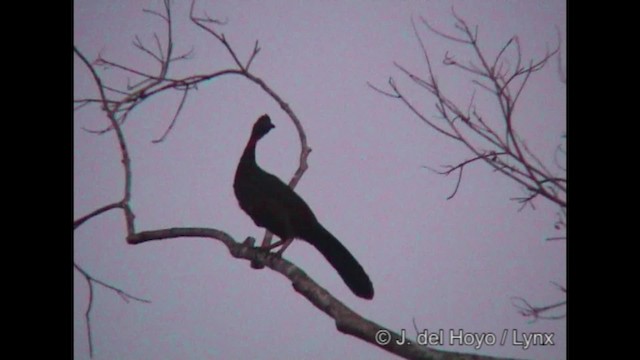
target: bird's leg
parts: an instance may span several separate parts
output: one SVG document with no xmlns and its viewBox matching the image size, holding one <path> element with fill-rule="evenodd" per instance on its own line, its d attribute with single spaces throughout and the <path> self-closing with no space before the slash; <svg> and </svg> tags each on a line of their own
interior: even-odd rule
<svg viewBox="0 0 640 360">
<path fill-rule="evenodd" d="M 289 238 L 291 239 L 284 240 L 282 246 L 279 251 L 275 254 L 280 257 L 281 257 L 285 249 L 292 243 L 293 239 L 294 238 Z"/>
<path fill-rule="evenodd" d="M 282 248 L 278 250 L 275 254 L 277 256 L 281 256 L 285 249 L 292 243 L 293 239 L 292 237 L 291 239 L 281 240 L 270 245 L 266 247 L 260 248 L 268 252 L 273 249 L 279 246 L 282 246 Z"/>
<path fill-rule="evenodd" d="M 284 241 L 280 240 L 280 241 L 274 243 L 267 246 L 264 246 L 259 249 L 266 251 L 267 252 L 268 252 L 273 249 L 279 246 L 284 244 Z"/>
<path fill-rule="evenodd" d="M 270 255 L 270 251 L 275 248 L 282 245 L 282 248 L 274 254 L 277 257 L 281 257 L 284 250 L 290 245 L 293 240 L 293 237 L 292 239 L 286 240 L 281 240 L 267 246 L 262 246 L 257 248 L 257 250 L 262 251 Z M 264 266 L 256 261 L 252 261 L 251 263 L 251 267 L 255 269 L 260 269 L 264 267 Z"/>
<path fill-rule="evenodd" d="M 274 248 L 283 244 L 283 241 L 279 241 L 273 244 L 268 244 L 268 242 L 265 246 L 265 242 L 260 246 L 255 249 L 259 251 L 268 254 L 270 254 L 270 250 Z M 251 267 L 254 269 L 260 269 L 265 268 L 263 264 L 254 259 L 254 260 L 251 261 Z M 271 239 L 271 237 L 268 238 Z"/>
</svg>

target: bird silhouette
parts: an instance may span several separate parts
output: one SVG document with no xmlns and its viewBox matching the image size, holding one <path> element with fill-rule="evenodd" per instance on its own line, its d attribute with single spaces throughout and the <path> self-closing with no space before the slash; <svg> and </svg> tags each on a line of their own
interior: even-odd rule
<svg viewBox="0 0 640 360">
<path fill-rule="evenodd" d="M 265 228 L 282 240 L 264 249 L 270 250 L 278 246 L 283 246 L 276 254 L 280 256 L 295 238 L 306 241 L 315 247 L 335 269 L 346 284 L 354 294 L 365 299 L 372 299 L 374 295 L 373 286 L 368 276 L 362 267 L 349 251 L 327 230 L 319 222 L 307 203 L 287 185 L 275 176 L 264 171 L 257 165 L 255 157 L 256 147 L 259 140 L 275 127 L 272 123 L 270 118 L 267 114 L 260 116 L 254 125 L 249 139 L 239 162 L 234 179 L 234 192 L 242 210 L 247 213 L 257 226 Z"/>
</svg>

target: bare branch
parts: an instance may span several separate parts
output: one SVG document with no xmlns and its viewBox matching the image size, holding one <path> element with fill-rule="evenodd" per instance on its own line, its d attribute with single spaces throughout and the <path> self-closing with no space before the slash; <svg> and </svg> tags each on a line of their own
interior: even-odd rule
<svg viewBox="0 0 640 360">
<path fill-rule="evenodd" d="M 95 80 L 99 90 L 102 103 L 103 103 L 103 108 L 105 111 L 109 111 L 108 105 L 101 79 L 100 78 L 95 71 L 92 65 L 74 45 L 74 52 L 85 64 L 89 69 Z"/>
<path fill-rule="evenodd" d="M 470 44 L 470 41 L 465 39 L 456 37 L 451 35 L 449 35 L 436 29 L 436 28 L 432 27 L 424 17 L 420 17 L 420 18 L 422 22 L 428 29 L 442 37 L 451 41 L 464 44 Z"/>
<path fill-rule="evenodd" d="M 495 70 L 498 65 L 498 63 L 500 59 L 506 50 L 513 42 L 515 39 L 517 42 L 517 37 L 514 36 L 504 45 L 496 57 L 493 64 L 491 68 L 492 72 L 490 73 L 499 75 L 500 71 Z"/>
<path fill-rule="evenodd" d="M 146 79 L 156 80 L 160 81 L 164 79 L 163 78 L 152 75 L 120 64 L 110 61 L 101 57 L 96 60 L 96 65 L 105 66 L 109 66 L 143 77 Z M 130 93 L 124 92 L 114 89 L 109 89 L 113 91 L 117 92 L 123 95 L 130 95 Z M 131 87 L 136 87 L 135 85 Z M 160 62 L 160 59 L 158 58 Z"/>
<path fill-rule="evenodd" d="M 455 60 L 454 56 L 450 55 L 448 51 L 447 51 L 444 56 L 442 63 L 448 66 L 454 66 L 473 74 L 475 74 L 484 77 L 490 78 L 491 75 L 479 68 L 471 62 L 469 62 L 469 65 L 465 65 L 461 64 Z"/>
<path fill-rule="evenodd" d="M 212 19 L 208 15 L 204 18 L 200 17 L 196 17 L 194 14 L 195 0 L 193 0 L 191 5 L 190 12 L 190 18 L 193 23 L 199 27 L 215 37 L 219 42 L 221 42 L 231 56 L 234 61 L 240 70 L 246 71 L 246 67 L 243 66 L 235 52 L 229 43 L 226 39 L 223 33 L 219 33 L 213 29 L 206 26 L 205 23 L 210 23 L 220 25 L 221 21 Z"/>
<path fill-rule="evenodd" d="M 167 76 L 169 70 L 169 66 L 171 62 L 167 59 L 172 59 L 173 48 L 173 44 L 172 25 L 171 17 L 170 0 L 164 0 L 165 10 L 166 14 L 167 32 L 167 49 L 166 54 L 164 57 L 167 61 L 163 63 L 160 74 L 161 79 Z M 157 44 L 161 52 L 161 47 L 159 39 L 158 40 L 156 35 Z"/>
<path fill-rule="evenodd" d="M 164 140 L 168 134 L 173 128 L 182 109 L 188 95 L 189 88 L 187 86 L 183 91 L 183 96 L 178 107 L 174 116 L 169 126 L 165 131 L 163 135 L 158 139 L 152 140 L 152 143 L 158 143 L 164 141 Z"/>
<path fill-rule="evenodd" d="M 132 43 L 135 47 L 147 54 L 157 61 L 162 64 L 163 63 L 163 59 L 144 46 L 138 35 L 135 35 L 134 41 Z M 162 54 L 162 50 L 160 45 L 158 44 L 160 48 L 159 54 Z M 154 33 L 155 38 L 159 43 L 159 41 L 156 34 Z"/>
<path fill-rule="evenodd" d="M 532 60 L 529 67 L 524 70 L 525 75 L 523 80 L 516 92 L 516 96 L 512 99 L 511 106 L 512 112 L 516 103 L 528 80 L 532 73 L 541 69 L 550 57 L 557 52 L 557 50 L 552 53 L 546 56 L 544 62 L 535 63 L 535 65 Z"/>
<path fill-rule="evenodd" d="M 549 237 L 545 239 L 548 241 L 554 241 L 561 240 L 565 240 L 568 238 L 565 236 L 560 236 L 558 237 Z"/>
<path fill-rule="evenodd" d="M 551 283 L 555 285 L 559 290 L 566 293 L 567 292 L 566 287 L 561 285 L 554 281 L 551 281 Z"/>
<path fill-rule="evenodd" d="M 134 300 L 139 302 L 148 303 L 152 302 L 149 300 L 145 299 L 132 295 L 125 291 L 119 288 L 109 284 L 96 278 L 92 276 L 78 265 L 74 262 L 74 268 L 80 272 L 85 278 L 94 283 L 98 284 L 115 292 L 120 296 L 125 298 L 127 303 L 131 300 Z"/>
<path fill-rule="evenodd" d="M 464 167 L 460 167 L 459 170 L 459 174 L 454 191 L 445 199 L 449 200 L 453 198 L 457 192 L 462 179 L 463 171 Z"/>
<path fill-rule="evenodd" d="M 533 306 L 522 297 L 512 297 L 511 299 L 513 306 L 519 309 L 519 313 L 523 316 L 528 317 L 532 317 L 531 323 L 541 319 L 552 320 L 556 320 L 565 318 L 567 314 L 557 315 L 541 315 L 544 313 L 566 306 L 566 301 L 563 301 L 546 306 L 538 307 Z"/>
<path fill-rule="evenodd" d="M 88 105 L 94 104 L 97 103 L 101 103 L 101 100 L 95 99 L 76 99 L 78 100 L 74 100 L 74 103 L 78 105 L 74 106 L 74 112 Z"/>
<path fill-rule="evenodd" d="M 566 84 L 566 72 L 562 67 L 562 52 L 558 50 L 557 62 L 558 66 L 558 70 L 560 81 L 565 84 Z M 555 26 L 557 37 L 558 43 L 558 47 L 560 48 L 562 41 L 560 30 L 557 26 Z"/>
<path fill-rule="evenodd" d="M 478 160 L 487 160 L 488 158 L 492 161 L 497 161 L 497 157 L 501 155 L 507 155 L 503 152 L 498 152 L 493 151 L 486 153 L 464 161 L 455 166 L 445 165 L 444 167 L 449 170 L 443 171 L 438 171 L 425 166 L 422 166 L 437 173 L 446 176 L 450 174 L 455 170 L 459 170 L 459 174 L 457 182 L 454 191 L 446 198 L 449 200 L 454 197 L 457 192 L 462 179 L 462 173 L 465 166 L 469 164 Z"/>
<path fill-rule="evenodd" d="M 258 40 L 256 40 L 252 53 L 246 65 L 246 70 L 248 71 L 253 60 L 258 53 L 259 53 L 260 49 Z"/>
<path fill-rule="evenodd" d="M 557 146 L 555 151 L 554 154 L 554 164 L 560 169 L 564 171 L 566 171 L 566 167 L 563 165 L 561 165 L 559 160 L 558 159 L 558 155 L 559 153 L 566 157 L 566 151 L 564 148 L 562 143 Z M 566 135 L 563 135 L 562 138 L 566 138 Z"/>
<path fill-rule="evenodd" d="M 91 326 L 91 320 L 90 316 L 93 303 L 93 284 L 95 283 L 114 291 L 123 298 L 125 302 L 129 303 L 129 299 L 145 303 L 151 303 L 151 301 L 134 296 L 126 292 L 119 288 L 115 287 L 95 278 L 77 264 L 74 261 L 74 268 L 81 273 L 87 282 L 89 289 L 89 299 L 86 311 L 85 312 L 85 322 L 87 329 L 89 347 L 90 357 L 91 359 L 93 356 L 93 346 Z"/>
<path fill-rule="evenodd" d="M 369 82 L 367 82 L 367 85 L 374 90 L 379 93 L 386 96 L 393 98 L 397 98 L 398 99 L 402 97 L 399 95 L 400 94 L 387 92 L 373 85 Z M 388 81 L 388 82 L 390 85 L 393 81 L 394 80 L 390 77 Z"/>
<path fill-rule="evenodd" d="M 389 83 L 393 92 L 387 92 L 370 85 L 373 89 L 382 94 L 400 100 L 423 121 L 435 130 L 455 140 L 463 143 L 478 159 L 487 153 L 486 146 L 467 134 L 475 134 L 495 148 L 494 152 L 508 155 L 517 162 L 512 166 L 501 161 L 487 162 L 496 170 L 508 176 L 526 188 L 529 193 L 525 198 L 513 198 L 524 205 L 528 204 L 532 205 L 531 200 L 538 195 L 542 196 L 561 206 L 565 206 L 565 200 L 559 195 L 565 193 L 564 179 L 552 175 L 535 154 L 529 150 L 524 141 L 518 137 L 513 125 L 515 106 L 531 75 L 542 68 L 559 49 L 559 47 L 546 54 L 540 61 L 530 61 L 528 66 L 522 67 L 521 46 L 518 36 L 511 37 L 500 50 L 495 58 L 490 62 L 486 59 L 478 43 L 478 28 L 472 30 L 460 16 L 452 9 L 456 21 L 454 27 L 465 35 L 461 38 L 447 34 L 434 28 L 423 18 L 421 19 L 424 25 L 435 34 L 449 40 L 471 47 L 478 62 L 478 66 L 472 62 L 464 66 L 447 51 L 442 64 L 454 66 L 477 78 L 470 81 L 493 94 L 501 110 L 505 127 L 504 135 L 500 136 L 496 130 L 483 121 L 481 116 L 471 109 L 475 92 L 465 114 L 439 89 L 429 55 L 412 19 L 412 25 L 429 73 L 428 80 L 423 79 L 395 62 L 395 66 L 417 85 L 425 89 L 436 98 L 435 108 L 446 122 L 446 129 L 438 123 L 431 121 L 406 99 L 395 83 Z M 511 47 L 515 48 L 516 66 L 511 75 L 509 68 L 505 66 L 507 51 Z M 477 77 L 488 80 L 490 85 L 480 81 Z M 521 78 L 517 86 L 513 85 L 513 80 Z M 456 119 L 461 119 L 463 124 L 456 123 Z M 455 193 L 459 186 L 457 182 Z"/>
<path fill-rule="evenodd" d="M 154 31 L 153 35 L 158 51 L 159 56 L 161 60 L 160 63 L 164 65 L 166 63 L 165 60 L 164 58 L 163 60 L 164 54 L 163 56 L 164 52 L 162 46 L 162 45 L 158 36 Z M 169 58 L 167 55 L 167 60 Z M 166 54 L 169 55 L 168 53 Z"/>
<path fill-rule="evenodd" d="M 103 104 L 103 109 L 107 112 L 107 116 L 111 123 L 111 125 L 115 131 L 118 142 L 120 148 L 125 175 L 124 196 L 122 203 L 123 208 L 125 212 L 127 222 L 127 231 L 130 234 L 135 232 L 134 221 L 134 215 L 130 208 L 129 201 L 131 197 L 131 189 L 132 177 L 130 164 L 130 160 L 124 135 L 116 119 L 114 111 L 108 107 L 108 103 L 103 89 L 102 81 L 91 64 L 78 49 L 74 45 L 74 51 L 79 58 L 83 61 L 90 71 L 93 76 L 100 93 Z"/>
<path fill-rule="evenodd" d="M 168 59 L 172 62 L 183 60 L 186 60 L 191 59 L 195 51 L 193 47 L 189 50 L 189 51 L 181 55 L 176 56 Z"/>
<path fill-rule="evenodd" d="M 434 96 L 436 112 L 443 121 L 432 121 L 408 100 L 395 82 L 389 81 L 391 92 L 384 91 L 369 84 L 372 89 L 391 98 L 400 100 L 421 120 L 431 128 L 461 143 L 472 153 L 473 157 L 454 166 L 446 165 L 444 171 L 431 170 L 446 176 L 457 170 L 458 175 L 454 190 L 446 199 L 454 197 L 461 185 L 464 167 L 473 161 L 482 160 L 495 170 L 523 186 L 526 196 L 510 198 L 521 204 L 518 212 L 528 205 L 535 210 L 534 199 L 540 196 L 558 205 L 558 219 L 554 226 L 557 231 L 565 227 L 566 201 L 566 179 L 550 172 L 540 158 L 529 149 L 524 139 L 520 138 L 514 126 L 516 105 L 533 73 L 541 70 L 554 55 L 560 51 L 560 40 L 554 51 L 549 51 L 539 60 L 530 60 L 527 66 L 522 66 L 522 54 L 520 41 L 517 36 L 511 37 L 502 47 L 494 59 L 488 61 L 478 43 L 478 27 L 471 29 L 462 18 L 451 8 L 456 21 L 453 27 L 462 33 L 462 37 L 453 36 L 434 28 L 422 17 L 422 22 L 433 34 L 473 49 L 474 60 L 464 64 L 447 51 L 442 60 L 443 66 L 452 66 L 471 76 L 471 82 L 491 94 L 500 109 L 502 126 L 490 126 L 476 110 L 474 105 L 475 89 L 465 113 L 439 88 L 432 63 L 423 41 L 412 18 L 412 26 L 429 74 L 426 80 L 398 64 L 394 64 L 410 81 Z M 513 298 L 514 305 L 520 309 L 520 314 L 538 319 L 560 319 L 566 315 L 541 315 L 546 312 L 564 306 L 566 301 L 542 307 L 535 307 L 521 298 Z M 557 158 L 559 154 L 565 155 L 564 149 L 560 144 L 554 154 L 554 162 L 561 170 L 566 171 Z M 511 67 L 508 59 L 510 48 L 514 51 L 515 67 Z M 546 238 L 552 240 L 566 239 L 566 235 Z"/>
<path fill-rule="evenodd" d="M 434 129 L 442 134 L 455 140 L 460 140 L 458 136 L 455 134 L 447 131 L 434 123 L 425 116 L 405 97 L 400 93 L 400 91 L 394 82 L 390 81 L 389 84 L 397 95 L 398 98 L 417 116 L 424 122 L 431 126 Z M 410 73 L 408 71 L 398 64 L 394 63 L 400 70 L 406 73 Z M 439 92 L 435 83 L 432 83 L 434 92 Z"/>
<path fill-rule="evenodd" d="M 111 87 L 107 85 L 103 85 L 104 90 L 112 92 L 119 95 L 127 96 L 131 96 L 131 93 L 128 91 L 124 91 Z M 115 104 L 118 109 L 119 109 L 118 105 L 120 105 L 121 101 L 116 101 L 111 103 Z M 136 87 L 135 85 L 127 87 L 130 88 L 127 90 L 131 90 L 131 88 Z M 116 111 L 114 107 L 114 112 L 115 112 L 119 111 L 117 110 Z"/>
<path fill-rule="evenodd" d="M 414 329 L 415 333 L 416 331 L 416 335 L 417 337 L 419 333 L 420 333 L 417 326 L 416 322 L 415 317 L 412 317 L 412 322 Z"/>
<path fill-rule="evenodd" d="M 168 22 L 169 21 L 168 17 L 163 14 L 160 13 L 154 10 L 147 9 L 143 9 L 142 11 L 150 14 L 155 15 Z M 166 6 L 166 1 L 165 4 Z"/>
<path fill-rule="evenodd" d="M 129 244 L 141 244 L 145 242 L 184 237 L 201 237 L 219 240 L 226 246 L 233 257 L 258 262 L 284 276 L 291 281 L 293 288 L 315 306 L 334 320 L 336 327 L 340 332 L 351 335 L 392 353 L 408 359 L 433 359 L 454 356 L 458 359 L 495 359 L 495 358 L 472 354 L 455 353 L 433 349 L 414 344 L 402 344 L 400 335 L 376 323 L 366 319 L 349 308 L 313 280 L 301 269 L 287 260 L 252 246 L 256 240 L 249 238 L 242 243 L 235 242 L 231 236 L 220 230 L 204 228 L 170 228 L 161 230 L 147 231 L 132 235 L 127 238 Z M 382 345 L 379 340 L 381 331 L 391 340 L 386 344 Z"/>
<path fill-rule="evenodd" d="M 517 211 L 519 212 L 523 210 L 526 206 L 527 205 L 531 206 L 532 209 L 535 209 L 535 205 L 533 204 L 532 200 L 540 194 L 538 191 L 532 190 L 530 195 L 525 197 L 513 197 L 509 199 L 516 201 L 521 204 Z"/>
<path fill-rule="evenodd" d="M 118 203 L 113 203 L 102 207 L 86 215 L 75 221 L 74 222 L 73 226 L 74 230 L 80 226 L 85 222 L 88 220 L 105 212 L 116 208 L 122 208 L 122 202 L 116 202 Z"/>
</svg>

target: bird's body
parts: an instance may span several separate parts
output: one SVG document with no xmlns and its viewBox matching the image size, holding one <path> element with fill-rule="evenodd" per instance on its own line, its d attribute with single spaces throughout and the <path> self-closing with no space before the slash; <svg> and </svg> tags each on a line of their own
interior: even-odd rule
<svg viewBox="0 0 640 360">
<path fill-rule="evenodd" d="M 274 127 L 268 115 L 262 115 L 254 125 L 252 133 L 241 158 L 234 178 L 234 192 L 241 208 L 250 216 L 256 225 L 267 229 L 280 238 L 285 243 L 279 254 L 289 245 L 294 238 L 302 239 L 317 248 L 337 271 L 351 290 L 358 296 L 368 299 L 373 298 L 373 287 L 369 278 L 361 266 L 345 247 L 328 231 L 319 223 L 314 214 L 306 202 L 287 185 L 275 176 L 266 172 L 259 167 L 255 160 L 255 150 L 257 142 Z"/>
</svg>

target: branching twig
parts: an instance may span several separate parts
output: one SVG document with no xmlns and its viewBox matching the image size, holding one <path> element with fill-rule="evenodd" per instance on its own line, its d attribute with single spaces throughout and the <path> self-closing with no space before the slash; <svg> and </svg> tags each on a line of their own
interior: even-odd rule
<svg viewBox="0 0 640 360">
<path fill-rule="evenodd" d="M 168 134 L 173 128 L 182 109 L 188 95 L 189 87 L 186 87 L 183 91 L 183 96 L 178 107 L 174 116 L 169 126 L 165 131 L 163 135 L 158 139 L 152 140 L 152 143 L 158 143 L 164 141 L 164 140 Z"/>
<path fill-rule="evenodd" d="M 532 317 L 531 322 L 535 322 L 539 319 L 554 320 L 562 319 L 566 317 L 566 314 L 558 315 L 542 315 L 542 314 L 555 309 L 566 306 L 566 301 L 562 301 L 548 306 L 536 307 L 532 305 L 523 298 L 521 297 L 512 297 L 512 303 L 515 307 L 519 309 L 519 313 L 523 316 L 528 317 Z M 517 302 L 522 304 L 515 303 Z"/>
<path fill-rule="evenodd" d="M 131 234 L 135 232 L 134 221 L 134 216 L 131 210 L 129 202 L 131 198 L 131 192 L 132 176 L 130 163 L 131 163 L 124 135 L 116 118 L 115 111 L 109 107 L 101 80 L 93 67 L 80 51 L 74 46 L 74 51 L 78 57 L 82 60 L 91 72 L 98 87 L 103 105 L 103 109 L 107 112 L 107 116 L 111 123 L 112 127 L 115 131 L 120 149 L 125 175 L 124 192 L 124 196 L 121 202 L 121 205 L 124 210 L 128 234 Z"/>
<path fill-rule="evenodd" d="M 422 78 L 397 63 L 393 64 L 413 82 L 433 95 L 436 100 L 436 108 L 441 120 L 431 119 L 422 113 L 414 104 L 410 102 L 391 78 L 389 82 L 391 92 L 382 90 L 370 84 L 368 85 L 381 94 L 400 100 L 421 120 L 436 131 L 463 144 L 476 158 L 480 158 L 496 170 L 520 184 L 529 192 L 526 197 L 514 199 L 524 204 L 530 203 L 531 199 L 540 196 L 555 203 L 560 207 L 566 207 L 564 178 L 553 175 L 519 137 L 513 125 L 515 107 L 531 75 L 543 68 L 550 58 L 558 53 L 559 47 L 549 52 L 541 59 L 536 61 L 531 60 L 527 66 L 522 65 L 520 41 L 517 36 L 511 37 L 500 50 L 492 61 L 486 59 L 479 45 L 477 25 L 474 30 L 459 16 L 452 10 L 456 22 L 454 27 L 462 33 L 462 37 L 451 35 L 434 28 L 422 17 L 421 22 L 435 34 L 446 39 L 472 48 L 478 64 L 471 62 L 467 65 L 460 63 L 447 51 L 442 64 L 456 67 L 472 75 L 489 81 L 490 85 L 473 78 L 471 82 L 491 93 L 497 101 L 504 121 L 504 136 L 487 124 L 476 110 L 470 111 L 474 95 L 465 113 L 441 91 L 428 51 L 412 19 L 412 26 L 424 58 L 428 74 L 427 78 Z M 484 155 L 491 152 L 501 153 L 514 160 L 508 163 L 502 160 L 488 162 Z M 516 56 L 515 66 L 511 71 L 509 66 L 505 66 L 508 48 L 513 48 Z M 516 78 L 521 80 L 515 85 Z M 468 134 L 478 136 L 474 138 Z"/>
<path fill-rule="evenodd" d="M 123 207 L 122 202 L 116 202 L 118 203 L 113 203 L 102 207 L 74 221 L 74 222 L 73 226 L 74 230 L 80 226 L 85 222 L 88 220 L 101 214 L 104 212 L 117 208 L 121 208 Z"/>
<path fill-rule="evenodd" d="M 469 164 L 478 160 L 485 160 L 489 157 L 491 161 L 497 161 L 497 157 L 501 155 L 507 154 L 503 152 L 499 153 L 492 151 L 491 152 L 477 156 L 473 158 L 464 161 L 455 166 L 447 165 L 443 166 L 448 169 L 445 171 L 438 171 L 426 166 L 422 166 L 437 173 L 446 176 L 450 174 L 455 170 L 459 170 L 459 174 L 454 191 L 446 198 L 449 200 L 454 197 L 457 192 L 462 179 L 462 173 L 465 166 Z"/>
<path fill-rule="evenodd" d="M 87 282 L 89 289 L 89 299 L 87 308 L 85 312 L 85 322 L 87 329 L 90 356 L 92 359 L 93 353 L 93 345 L 91 327 L 90 317 L 93 301 L 93 284 L 95 283 L 116 292 L 127 303 L 129 303 L 129 299 L 145 303 L 151 303 L 151 301 L 134 296 L 117 287 L 113 286 L 93 277 L 85 270 L 74 262 L 74 268 L 81 273 Z"/>
<path fill-rule="evenodd" d="M 473 60 L 467 61 L 461 60 L 447 50 L 441 63 L 459 70 L 470 76 L 470 81 L 475 87 L 468 106 L 459 106 L 441 89 L 431 57 L 413 19 L 411 19 L 412 27 L 426 67 L 426 75 L 420 77 L 418 72 L 412 71 L 395 62 L 395 66 L 411 83 L 428 92 L 435 100 L 436 115 L 431 117 L 419 110 L 417 105 L 410 101 L 391 76 L 388 83 L 390 90 L 383 90 L 368 83 L 371 88 L 383 95 L 400 101 L 423 122 L 437 132 L 462 145 L 472 154 L 471 158 L 454 165 L 445 165 L 445 171 L 431 170 L 446 176 L 458 169 L 458 176 L 454 190 L 446 199 L 454 198 L 460 187 L 465 166 L 480 159 L 498 172 L 523 187 L 525 196 L 510 198 L 520 204 L 519 212 L 528 205 L 535 209 L 533 199 L 542 197 L 558 206 L 558 219 L 554 227 L 558 230 L 565 228 L 566 200 L 566 170 L 557 158 L 566 155 L 563 147 L 559 146 L 554 155 L 554 162 L 565 175 L 559 176 L 551 172 L 538 156 L 529 149 L 525 140 L 520 137 L 514 125 L 516 105 L 533 74 L 541 70 L 560 50 L 560 39 L 558 35 L 558 46 L 538 60 L 523 61 L 520 39 L 516 36 L 509 38 L 493 59 L 487 58 L 479 43 L 478 28 L 469 26 L 452 8 L 452 13 L 455 20 L 454 27 L 459 34 L 454 35 L 438 30 L 421 17 L 421 22 L 430 32 L 455 44 L 472 50 Z M 499 126 L 490 125 L 477 110 L 474 104 L 476 88 L 489 93 L 500 111 Z M 519 307 L 523 315 L 538 318 L 562 318 L 539 315 L 543 312 L 563 306 L 565 302 L 554 304 L 547 307 L 533 307 L 521 298 L 514 298 L 525 305 Z M 567 237 L 557 236 L 547 240 L 559 240 Z"/>
<path fill-rule="evenodd" d="M 557 61 L 559 78 L 562 83 L 566 84 L 566 71 L 563 69 L 562 64 L 562 54 L 561 50 L 558 54 Z M 556 26 L 555 27 L 555 28 L 557 36 L 557 40 L 558 44 L 561 44 L 562 40 L 560 29 Z"/>
</svg>

